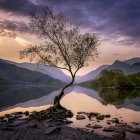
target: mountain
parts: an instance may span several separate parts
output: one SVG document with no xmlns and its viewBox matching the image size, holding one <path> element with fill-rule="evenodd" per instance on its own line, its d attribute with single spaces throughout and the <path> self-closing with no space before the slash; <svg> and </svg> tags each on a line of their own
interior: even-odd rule
<svg viewBox="0 0 140 140">
<path fill-rule="evenodd" d="M 140 62 L 140 58 L 136 57 L 137 58 L 133 58 L 126 60 L 123 61 L 123 62 L 128 64 L 131 65 L 136 64 L 134 63 Z"/>
<path fill-rule="evenodd" d="M 108 66 L 109 65 L 104 65 L 91 72 L 83 76 L 77 76 L 75 80 L 75 83 L 79 84 L 80 83 L 81 83 L 92 80 L 96 79 L 98 77 L 102 70 L 106 69 Z"/>
<path fill-rule="evenodd" d="M 118 69 L 122 70 L 125 74 L 128 74 L 140 72 L 140 58 L 133 58 L 128 60 L 122 61 L 116 60 L 113 64 L 109 65 L 105 65 L 101 66 L 95 70 L 85 75 L 80 77 L 76 77 L 76 83 L 84 83 L 82 84 L 86 86 L 89 85 L 89 81 L 94 80 L 100 76 L 100 72 L 105 69 L 109 70 L 114 69 Z"/>
<path fill-rule="evenodd" d="M 40 84 L 44 83 L 44 84 L 53 82 L 55 84 L 61 83 L 62 84 L 60 81 L 56 80 L 55 80 L 49 76 L 41 73 L 39 72 L 33 71 L 23 68 L 17 67 L 16 65 L 7 63 L 6 61 L 0 60 L 0 79 L 3 79 L 0 81 L 6 81 L 11 84 Z"/>
<path fill-rule="evenodd" d="M 51 77 L 55 79 L 57 79 L 65 83 L 70 82 L 71 78 L 68 76 L 62 71 L 60 69 L 48 66 L 46 66 L 39 64 L 37 64 L 33 63 L 35 64 L 29 63 L 17 63 L 16 66 L 24 68 L 35 71 L 37 71 L 50 76 Z"/>
<path fill-rule="evenodd" d="M 134 58 L 130 59 L 122 61 L 117 60 L 111 65 L 103 65 L 96 69 L 96 70 L 89 72 L 89 73 L 82 76 L 76 76 L 75 83 L 76 84 L 78 84 L 89 81 L 96 79 L 98 77 L 99 77 L 101 71 L 105 69 L 109 70 L 114 69 L 118 69 L 122 70 L 125 74 L 136 73 L 136 72 L 140 72 L 140 58 Z M 71 78 L 62 71 L 60 69 L 52 67 L 42 65 L 33 63 L 20 63 L 12 62 L 7 60 L 3 60 L 4 62 L 15 65 L 18 67 L 23 68 L 34 71 L 42 73 L 54 79 L 60 80 L 61 81 L 65 83 L 66 83 L 70 82 Z"/>
<path fill-rule="evenodd" d="M 138 62 L 133 64 L 129 67 L 128 72 L 129 73 L 135 73 L 140 72 L 140 62 Z"/>
<path fill-rule="evenodd" d="M 115 69 L 120 69 L 121 70 L 125 73 L 127 73 L 128 69 L 129 69 L 130 65 L 124 62 L 116 60 L 114 63 L 107 68 L 108 70 Z"/>
<path fill-rule="evenodd" d="M 66 83 L 70 82 L 71 78 L 64 73 L 64 72 L 57 68 L 52 67 L 45 65 L 47 66 L 43 65 L 34 63 L 18 63 L 7 60 L 0 59 L 1 60 L 3 60 L 5 62 L 16 65 L 18 67 L 24 68 L 29 70 L 36 71 L 42 73 L 46 75 L 48 75 L 54 79 L 56 79 L 61 81 L 65 83 Z"/>
</svg>

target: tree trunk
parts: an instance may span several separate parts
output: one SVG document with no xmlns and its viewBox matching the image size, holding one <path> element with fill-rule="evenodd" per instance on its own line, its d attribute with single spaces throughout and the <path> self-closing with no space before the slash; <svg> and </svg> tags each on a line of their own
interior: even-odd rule
<svg viewBox="0 0 140 140">
<path fill-rule="evenodd" d="M 72 81 L 64 87 L 62 89 L 60 94 L 54 98 L 54 106 L 61 109 L 62 108 L 64 108 L 60 105 L 60 101 L 62 97 L 64 94 L 65 89 L 72 85 L 74 81 L 75 77 L 76 76 L 72 76 Z"/>
</svg>

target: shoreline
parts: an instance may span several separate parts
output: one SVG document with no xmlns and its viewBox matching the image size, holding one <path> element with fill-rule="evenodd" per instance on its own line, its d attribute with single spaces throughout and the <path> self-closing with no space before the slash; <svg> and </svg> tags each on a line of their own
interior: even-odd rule
<svg viewBox="0 0 140 140">
<path fill-rule="evenodd" d="M 42 114 L 38 114 L 36 111 L 29 113 L 31 112 L 25 111 L 27 112 L 14 112 L 10 114 L 6 114 L 5 116 L 1 116 L 0 119 L 0 140 L 53 140 L 104 140 L 128 140 L 128 137 L 125 135 L 129 132 L 130 133 L 136 134 L 138 138 L 140 134 L 140 128 L 138 127 L 140 124 L 136 122 L 133 122 L 136 127 L 133 127 L 124 122 L 121 122 L 119 118 L 111 118 L 110 114 L 105 115 L 95 112 L 89 112 L 91 113 L 83 112 L 77 112 L 76 116 L 76 119 L 82 122 L 85 118 L 89 118 L 90 122 L 90 123 L 85 126 L 85 128 L 78 128 L 70 126 L 73 122 L 71 120 L 67 119 L 60 119 L 60 115 L 54 119 L 58 120 L 57 121 L 47 118 L 44 120 L 43 118 L 39 121 L 35 120 L 44 116 L 44 114 L 47 110 L 42 111 L 38 112 Z M 94 131 L 99 129 L 111 135 L 107 136 L 97 133 Z M 108 125 L 107 127 L 100 125 L 100 122 L 104 120 L 105 118 L 109 118 L 106 121 Z M 35 116 L 37 118 L 34 120 L 31 116 Z M 95 124 L 93 119 L 97 120 Z"/>
</svg>

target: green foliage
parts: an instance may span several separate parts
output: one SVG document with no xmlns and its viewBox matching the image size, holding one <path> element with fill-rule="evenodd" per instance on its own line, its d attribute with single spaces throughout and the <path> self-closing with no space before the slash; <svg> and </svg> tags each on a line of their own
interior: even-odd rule
<svg viewBox="0 0 140 140">
<path fill-rule="evenodd" d="M 124 103 L 126 99 L 131 99 L 136 98 L 138 97 L 139 99 L 140 95 L 140 90 L 129 89 L 125 90 L 127 89 L 117 89 L 107 88 L 103 88 L 99 90 L 99 95 L 102 99 L 102 103 L 106 105 L 108 104 L 119 105 Z"/>
<path fill-rule="evenodd" d="M 137 87 L 140 87 L 140 72 L 134 74 L 130 74 L 129 73 L 128 78 L 135 83 Z"/>
<path fill-rule="evenodd" d="M 134 82 L 137 80 L 133 80 L 131 79 L 136 79 L 132 76 L 128 76 L 124 75 L 122 71 L 118 70 L 104 70 L 101 72 L 101 76 L 97 79 L 91 82 L 91 86 L 94 87 L 98 88 L 99 87 L 107 87 L 122 88 L 133 88 L 138 85 Z"/>
</svg>

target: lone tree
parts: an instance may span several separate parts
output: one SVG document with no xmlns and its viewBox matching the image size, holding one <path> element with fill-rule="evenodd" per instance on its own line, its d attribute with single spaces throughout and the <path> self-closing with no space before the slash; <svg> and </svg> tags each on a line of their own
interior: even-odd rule
<svg viewBox="0 0 140 140">
<path fill-rule="evenodd" d="M 22 59 L 29 56 L 32 60 L 36 60 L 38 63 L 45 64 L 49 65 L 50 67 L 54 67 L 66 70 L 70 73 L 71 77 L 71 82 L 69 83 L 64 87 L 62 89 L 61 93 L 57 96 L 55 97 L 54 102 L 54 107 L 62 108 L 61 104 L 60 106 L 60 100 L 64 94 L 64 90 L 68 87 L 72 85 L 75 79 L 76 73 L 83 67 L 88 65 L 89 60 L 94 60 L 94 59 L 98 54 L 97 48 L 98 44 L 98 41 L 95 35 L 87 33 L 86 34 L 82 34 L 79 29 L 79 27 L 74 24 L 73 24 L 61 13 L 56 14 L 48 7 L 40 13 L 32 12 L 31 13 L 30 21 L 30 25 L 34 30 L 34 31 L 39 33 L 41 37 L 42 37 L 47 40 L 44 44 L 38 45 L 30 45 L 22 51 L 20 51 L 20 55 Z"/>
</svg>

